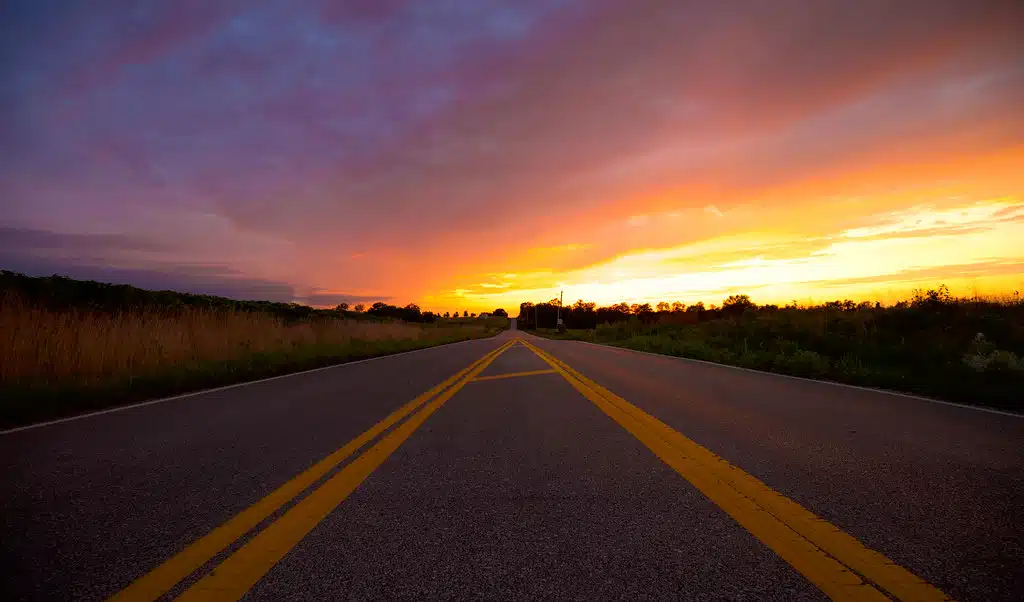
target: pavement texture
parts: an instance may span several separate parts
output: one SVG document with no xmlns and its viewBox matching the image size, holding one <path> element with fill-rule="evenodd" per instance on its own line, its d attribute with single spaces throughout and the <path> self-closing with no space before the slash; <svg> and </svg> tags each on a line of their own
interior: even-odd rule
<svg viewBox="0 0 1024 602">
<path fill-rule="evenodd" d="M 509 331 L 500 336 L 323 370 L 0 435 L 2 600 L 101 600 L 113 595 L 371 427 L 385 416 L 515 337 L 527 340 L 959 600 L 1020 600 L 1024 590 L 1024 419 L 890 395 L 573 342 L 547 340 Z M 823 592 L 554 372 L 533 351 L 516 344 L 492 361 L 478 376 L 529 374 L 466 383 L 248 591 L 245 600 L 541 599 L 824 600 Z M 164 596 L 176 597 L 251 538 L 250 533 Z M 287 506 L 254 531 L 276 520 Z"/>
</svg>

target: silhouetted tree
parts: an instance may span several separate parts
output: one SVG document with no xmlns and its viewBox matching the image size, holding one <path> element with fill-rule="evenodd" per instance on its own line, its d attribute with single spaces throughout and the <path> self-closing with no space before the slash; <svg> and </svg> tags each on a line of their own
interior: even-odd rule
<svg viewBox="0 0 1024 602">
<path fill-rule="evenodd" d="M 592 302 L 586 302 L 581 299 L 576 302 L 572 307 L 573 311 L 582 312 L 594 312 L 596 308 L 596 303 Z"/>
<path fill-rule="evenodd" d="M 748 310 L 755 309 L 756 305 L 751 301 L 750 296 L 743 294 L 731 295 L 723 301 L 722 308 L 722 312 L 726 315 L 739 315 Z"/>
<path fill-rule="evenodd" d="M 650 323 L 657 320 L 654 310 L 649 303 L 639 304 L 640 305 L 634 304 L 631 309 L 634 315 L 640 318 L 641 321 L 645 323 Z"/>
<path fill-rule="evenodd" d="M 469 313 L 468 310 L 464 310 L 463 313 L 463 317 L 469 317 Z"/>
<path fill-rule="evenodd" d="M 492 315 L 498 317 L 508 317 L 508 314 L 506 310 L 502 308 L 498 308 L 498 309 L 493 310 Z"/>
<path fill-rule="evenodd" d="M 339 304 L 338 304 L 335 309 L 339 311 L 347 311 L 349 308 L 349 304 L 344 302 Z"/>
<path fill-rule="evenodd" d="M 643 304 L 632 304 L 631 309 L 632 313 L 639 316 L 641 315 L 653 313 L 653 309 L 649 303 L 645 303 Z"/>
<path fill-rule="evenodd" d="M 937 289 L 925 291 L 918 289 L 914 289 L 911 306 L 916 307 L 926 307 L 935 308 L 952 303 L 953 299 L 946 284 L 942 284 Z"/>
<path fill-rule="evenodd" d="M 419 305 L 413 304 L 409 304 L 404 307 L 399 307 L 382 302 L 375 302 L 367 312 L 372 315 L 385 318 L 397 319 L 409 322 L 424 322 L 436 320 L 436 315 L 432 314 L 428 317 L 420 311 Z"/>
<path fill-rule="evenodd" d="M 658 312 L 666 312 L 670 311 L 670 307 L 669 303 L 665 302 L 661 302 L 657 303 L 656 308 Z"/>
<path fill-rule="evenodd" d="M 359 304 L 355 305 L 354 310 L 357 312 L 363 312 L 365 308 L 366 307 L 362 304 Z"/>
<path fill-rule="evenodd" d="M 672 312 L 677 313 L 681 313 L 685 311 L 686 305 L 678 301 L 672 302 Z"/>
</svg>

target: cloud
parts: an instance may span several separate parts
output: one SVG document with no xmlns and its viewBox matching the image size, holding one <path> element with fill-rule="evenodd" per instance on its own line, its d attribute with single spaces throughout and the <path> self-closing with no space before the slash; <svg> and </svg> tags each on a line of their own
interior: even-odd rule
<svg viewBox="0 0 1024 602">
<path fill-rule="evenodd" d="M 335 306 L 341 303 L 355 304 L 381 301 L 386 302 L 392 301 L 394 297 L 375 295 L 361 295 L 344 293 L 328 292 L 315 292 L 304 295 L 301 295 L 295 298 L 295 301 L 316 307 L 320 307 Z"/>
<path fill-rule="evenodd" d="M 1024 213 L 1024 203 L 1002 199 L 993 201 L 966 206 L 938 209 L 927 207 L 915 207 L 890 213 L 877 219 L 872 225 L 848 229 L 840 234 L 841 238 L 856 240 L 873 240 L 903 238 L 925 238 L 937 236 L 952 236 L 987 231 L 1001 224 L 1017 221 Z"/>
<path fill-rule="evenodd" d="M 338 2 L 331 0 L 323 0 L 318 3 L 321 17 L 328 22 L 343 22 L 356 21 L 385 22 L 394 14 L 406 8 L 409 4 L 409 0 L 350 0 L 343 2 Z"/>
<path fill-rule="evenodd" d="M 238 299 L 252 299 L 291 302 L 295 296 L 294 287 L 287 282 L 248 277 L 232 266 L 220 263 L 177 263 L 166 258 L 177 249 L 167 244 L 121 233 L 99 234 L 68 233 L 26 228 L 0 227 L 0 268 L 36 276 L 61 275 L 72 278 L 133 285 L 152 290 L 166 290 L 223 296 Z"/>
<path fill-rule="evenodd" d="M 10 252 L 14 251 L 31 252 L 61 251 L 79 255 L 90 253 L 131 252 L 158 252 L 167 251 L 173 248 L 168 245 L 139 237 L 121 233 L 103 234 L 91 234 L 65 233 L 25 228 L 0 227 L 0 252 Z"/>
<path fill-rule="evenodd" d="M 94 34 L 105 35 L 105 40 L 87 65 L 67 80 L 68 92 L 104 85 L 117 77 L 124 68 L 133 65 L 145 65 L 181 50 L 187 43 L 209 32 L 233 11 L 243 5 L 235 0 L 213 3 L 200 0 L 180 0 L 172 3 L 113 0 L 104 12 L 79 8 L 68 12 L 75 16 L 79 27 Z"/>
<path fill-rule="evenodd" d="M 960 235 L 984 232 L 991 230 L 991 226 L 977 225 L 979 226 L 963 225 L 946 225 L 930 228 L 923 228 L 908 230 L 861 235 L 854 238 L 859 241 L 876 240 L 887 240 L 903 238 L 930 238 L 940 236 L 956 236 Z"/>
<path fill-rule="evenodd" d="M 1018 204 L 1011 204 L 1002 208 L 993 214 L 993 217 L 1003 221 L 1018 221 L 1024 218 L 1024 203 L 1020 203 Z"/>
<path fill-rule="evenodd" d="M 592 248 L 591 244 L 572 243 L 548 247 L 539 247 L 530 249 L 529 253 L 543 254 L 560 253 L 583 251 Z"/>
<path fill-rule="evenodd" d="M 937 266 L 923 268 L 902 270 L 890 273 L 883 273 L 875 275 L 837 280 L 817 280 L 800 282 L 799 284 L 809 284 L 823 287 L 834 288 L 846 287 L 852 285 L 879 284 L 895 284 L 958 279 L 1024 274 L 1024 261 L 997 259 L 985 261 L 966 264 Z"/>
<path fill-rule="evenodd" d="M 117 284 L 130 284 L 147 290 L 171 290 L 179 292 L 220 296 L 241 300 L 261 300 L 283 302 L 294 302 L 295 290 L 289 283 L 246 277 L 223 265 L 168 265 L 151 268 L 124 268 L 101 265 L 71 264 L 25 256 L 1 255 L 0 261 L 5 269 L 33 276 L 46 276 L 57 275 L 82 280 L 89 280 Z"/>
</svg>

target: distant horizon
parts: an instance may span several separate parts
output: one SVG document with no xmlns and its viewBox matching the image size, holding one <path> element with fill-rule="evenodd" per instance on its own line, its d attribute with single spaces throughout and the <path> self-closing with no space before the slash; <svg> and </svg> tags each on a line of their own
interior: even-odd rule
<svg viewBox="0 0 1024 602">
<path fill-rule="evenodd" d="M 880 303 L 884 306 L 891 306 L 898 302 L 910 300 L 915 291 L 925 292 L 946 286 L 951 296 L 960 299 L 976 298 L 986 301 L 1008 301 L 1019 297 L 1020 288 L 1004 293 L 984 293 L 980 291 L 957 291 L 939 282 L 931 284 L 923 283 L 906 290 L 905 294 L 890 293 L 885 297 L 842 297 L 777 300 L 760 299 L 755 295 L 741 291 L 733 291 L 719 298 L 699 299 L 688 303 L 679 299 L 627 299 L 606 303 L 599 303 L 590 299 L 578 298 L 571 301 L 567 295 L 564 300 L 564 307 L 572 306 L 578 301 L 597 303 L 597 307 L 608 307 L 624 303 L 631 305 L 648 303 L 654 308 L 659 302 L 669 303 L 682 302 L 688 307 L 701 302 L 705 307 L 720 306 L 729 295 L 747 295 L 755 305 L 773 305 L 784 306 L 795 302 L 800 306 L 812 306 L 833 301 L 844 301 Z M 294 303 L 318 309 L 333 309 L 341 303 L 348 303 L 350 311 L 357 305 L 362 304 L 366 310 L 375 303 L 380 302 L 399 307 L 405 307 L 411 304 L 419 307 L 423 311 L 442 315 L 446 312 L 453 313 L 457 311 L 451 307 L 427 307 L 413 301 L 403 302 L 385 299 L 360 300 L 352 302 L 342 301 L 338 303 L 313 305 L 300 299 L 286 300 L 252 297 L 234 297 L 200 289 L 188 290 L 168 288 L 161 289 L 140 287 L 129 282 L 106 281 L 87 278 L 72 278 L 58 273 L 35 275 L 20 273 L 0 266 L 0 270 L 36 278 L 59 277 L 82 281 L 90 281 L 104 284 L 133 286 L 148 291 L 214 296 L 239 301 Z M 510 317 L 518 317 L 517 313 L 523 303 L 542 304 L 551 302 L 556 296 L 540 300 L 523 300 L 518 303 L 484 308 L 458 307 L 460 316 L 465 310 L 474 314 L 491 313 L 498 309 L 504 309 Z"/>
<path fill-rule="evenodd" d="M 943 283 L 959 294 L 1010 295 L 1024 286 L 1024 114 L 1019 101 L 1024 82 L 1020 4 L 990 0 L 908 0 L 899 3 L 790 0 L 723 5 L 693 1 L 485 0 L 438 5 L 410 0 L 332 2 L 326 0 L 137 4 L 69 2 L 59 12 L 31 0 L 11 0 L 0 9 L 0 130 L 8 141 L 0 161 L 0 267 L 34 275 L 59 273 L 156 289 L 201 290 L 232 298 L 298 302 L 317 307 L 384 301 L 438 311 L 488 311 L 558 294 L 602 304 L 670 301 L 716 303 L 736 292 L 766 303 L 844 298 L 889 302 Z"/>
</svg>

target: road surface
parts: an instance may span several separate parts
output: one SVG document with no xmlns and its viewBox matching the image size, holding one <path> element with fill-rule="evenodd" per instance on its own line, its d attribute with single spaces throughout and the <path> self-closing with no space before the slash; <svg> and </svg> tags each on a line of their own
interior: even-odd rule
<svg viewBox="0 0 1024 602">
<path fill-rule="evenodd" d="M 119 600 L 570 599 L 793 600 L 1019 600 L 1024 592 L 1024 418 L 910 398 L 578 343 L 544 340 L 514 331 L 495 337 L 263 381 L 0 435 L 2 469 L 4 600 Z"/>
</svg>

